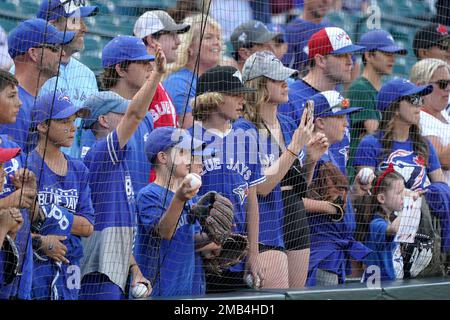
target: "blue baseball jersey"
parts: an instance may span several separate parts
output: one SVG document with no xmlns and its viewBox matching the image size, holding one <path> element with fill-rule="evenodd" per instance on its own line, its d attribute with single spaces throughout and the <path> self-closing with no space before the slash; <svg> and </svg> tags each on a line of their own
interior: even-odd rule
<svg viewBox="0 0 450 320">
<path fill-rule="evenodd" d="M 331 26 L 331 24 L 327 21 L 323 21 L 319 24 L 310 22 L 297 17 L 290 22 L 286 27 L 285 38 L 288 44 L 288 48 L 287 52 L 283 58 L 283 62 L 285 65 L 300 71 L 307 69 L 308 55 L 308 41 L 313 34 L 323 28 Z"/>
<path fill-rule="evenodd" d="M 18 85 L 17 87 L 18 91 L 18 95 L 22 103 L 22 105 L 17 116 L 16 122 L 12 124 L 0 124 L 0 134 L 8 135 L 9 139 L 17 143 L 22 150 L 22 151 L 26 153 L 32 150 L 35 146 L 35 142 L 32 138 L 33 135 L 29 133 L 31 122 L 31 111 L 34 105 L 36 97 L 31 94 Z"/>
<path fill-rule="evenodd" d="M 195 123 L 193 127 L 189 129 L 190 133 L 193 137 L 206 143 L 207 147 L 215 150 L 215 157 L 204 159 L 203 163 L 202 186 L 199 191 L 199 195 L 203 195 L 210 191 L 215 191 L 221 193 L 233 203 L 234 207 L 234 219 L 235 227 L 234 232 L 247 235 L 247 204 L 249 188 L 254 187 L 266 180 L 258 155 L 258 149 L 256 140 L 254 136 L 245 134 L 244 130 L 233 127 L 227 132 L 223 134 L 203 128 L 199 123 Z M 239 271 L 243 270 L 243 263 L 242 263 L 231 268 L 232 271 Z"/>
<path fill-rule="evenodd" d="M 3 252 L 0 258 L 0 286 L 0 299 L 8 299 L 11 297 L 16 297 L 20 299 L 31 299 L 31 289 L 33 270 L 33 255 L 30 228 L 30 215 L 27 209 L 20 209 L 24 221 L 16 236 L 15 242 L 19 252 L 19 270 L 22 275 L 14 278 L 13 282 L 7 285 L 4 285 L 3 280 Z M 4 198 L 10 195 L 16 190 L 10 179 L 9 175 L 13 174 L 21 168 L 25 167 L 26 154 L 22 153 L 20 155 L 4 163 L 3 171 L 8 175 L 3 182 L 3 190 L 0 194 L 0 198 Z M 18 147 L 17 143 L 10 141 L 6 135 L 0 135 L 0 148 L 16 148 Z"/>
<path fill-rule="evenodd" d="M 297 126 L 300 122 L 307 100 L 317 93 L 321 93 L 316 89 L 301 79 L 294 82 L 289 85 L 289 101 L 281 105 L 278 109 L 279 112 L 292 118 L 296 122 Z M 339 168 L 343 174 L 347 175 L 346 168 L 350 147 L 350 132 L 347 127 L 343 140 L 331 145 L 329 149 L 333 156 Z M 350 123 L 348 115 L 347 117 L 348 123 Z"/>
<path fill-rule="evenodd" d="M 97 80 L 94 73 L 85 65 L 76 59 L 71 57 L 68 63 L 60 65 L 58 77 L 53 77 L 45 82 L 39 93 L 41 95 L 47 92 L 53 92 L 56 90 L 57 94 L 62 94 L 68 96 L 73 104 L 78 107 L 82 107 L 89 96 L 94 93 L 98 92 Z M 82 119 L 77 119 L 76 124 L 78 128 L 75 137 L 74 142 L 71 147 L 60 149 L 65 153 L 76 159 L 81 158 L 82 147 L 81 142 L 84 139 L 94 138 L 95 139 L 90 131 L 82 129 Z"/>
<path fill-rule="evenodd" d="M 83 250 L 80 237 L 70 233 L 75 215 L 82 216 L 93 224 L 94 220 L 94 214 L 88 181 L 88 170 L 82 161 L 66 156 L 67 162 L 67 174 L 63 176 L 58 175 L 50 169 L 37 152 L 33 150 L 29 155 L 28 160 L 29 168 L 36 174 L 38 190 L 38 204 L 43 208 L 46 218 L 41 230 L 40 235 L 59 235 L 69 237 L 63 242 L 67 249 L 66 257 L 70 262 L 71 270 L 78 268 L 79 277 L 79 262 L 83 255 Z M 63 299 L 77 299 L 77 288 L 67 288 L 67 278 L 71 275 L 67 271 L 68 265 L 57 263 L 46 257 L 36 257 L 35 261 L 33 285 L 33 298 L 40 299 L 58 298 Z M 82 279 L 77 279 L 79 284 Z M 51 292 L 47 289 L 52 287 Z"/>
<path fill-rule="evenodd" d="M 269 246 L 284 247 L 283 233 L 284 207 L 282 199 L 281 185 L 279 182 L 267 196 L 258 195 L 259 212 L 260 216 L 259 242 Z M 254 133 L 258 146 L 258 153 L 261 164 L 263 168 L 267 168 L 273 165 L 276 160 L 280 157 L 280 151 L 278 143 L 264 131 L 259 132 L 258 128 L 252 123 L 242 118 L 234 123 L 235 128 L 239 128 L 246 131 L 248 135 Z M 277 114 L 286 146 L 291 142 L 293 134 L 297 127 L 295 123 L 291 118 L 281 114 Z M 298 157 L 301 164 L 302 164 L 307 153 L 303 149 Z"/>
<path fill-rule="evenodd" d="M 136 226 L 136 207 L 131 175 L 127 164 L 124 160 L 128 150 L 126 145 L 120 149 L 117 133 L 114 129 L 107 137 L 96 142 L 89 151 L 84 160 L 89 172 L 88 180 L 91 190 L 91 196 L 95 214 L 93 234 L 83 242 L 84 248 L 84 256 L 81 262 L 82 276 L 91 273 L 98 272 L 107 275 L 111 281 L 121 288 L 124 293 L 132 251 L 132 247 L 134 239 L 134 230 Z"/>
<path fill-rule="evenodd" d="M 376 215 L 370 223 L 366 241 L 364 243 L 367 247 L 374 251 L 364 259 L 364 263 L 366 266 L 370 266 L 374 265 L 380 267 L 381 276 L 381 280 L 396 280 L 396 275 L 394 265 L 394 252 L 397 248 L 398 244 L 394 242 L 394 236 L 387 235 L 387 229 L 389 225 L 388 221 L 379 215 Z M 369 276 L 366 273 L 365 276 Z"/>
<path fill-rule="evenodd" d="M 427 175 L 433 172 L 441 167 L 437 154 L 432 144 L 427 140 L 429 147 L 429 157 L 427 161 L 414 152 L 412 141 L 409 139 L 403 142 L 397 141 L 393 142 L 391 151 L 384 156 L 382 146 L 380 141 L 381 137 L 380 133 L 373 135 L 368 135 L 363 138 L 358 146 L 355 156 L 354 167 L 367 166 L 376 168 L 378 170 L 385 170 L 392 162 L 395 170 L 403 176 L 406 182 L 405 187 L 414 190 L 420 188 L 425 188 L 427 181 Z"/>
<path fill-rule="evenodd" d="M 197 76 L 190 70 L 186 68 L 182 68 L 176 72 L 169 75 L 163 83 L 166 90 L 169 94 L 176 109 L 177 114 L 182 121 L 184 113 L 188 113 L 192 112 L 189 102 L 191 99 L 195 97 L 196 92 Z"/>
<path fill-rule="evenodd" d="M 153 182 L 141 190 L 137 197 L 138 219 L 138 228 L 135 251 L 135 257 L 144 276 L 152 282 L 153 291 L 151 296 L 161 296 L 166 297 L 170 296 L 193 295 L 194 283 L 194 279 L 196 268 L 196 257 L 194 241 L 195 225 L 195 219 L 190 213 L 191 200 L 187 202 L 180 217 L 175 231 L 171 240 L 162 239 L 155 230 L 161 218 L 168 208 L 174 196 L 173 192 Z"/>
<path fill-rule="evenodd" d="M 355 260 L 360 261 L 372 251 L 353 238 L 354 220 L 353 212 L 348 205 L 343 219 L 337 222 L 333 221 L 328 214 L 315 213 L 308 216 L 311 240 L 311 247 L 307 286 L 314 286 L 316 283 L 316 277 L 317 269 L 322 269 L 337 274 L 341 283 L 345 282 L 346 275 L 351 273 L 350 257 Z M 337 166 L 337 163 L 331 153 L 327 152 L 322 157 L 316 165 L 313 180 L 317 175 L 317 173 L 323 163 L 330 162 Z M 347 202 L 351 201 L 347 198 Z"/>
<path fill-rule="evenodd" d="M 135 132 L 128 142 L 127 145 L 127 151 L 125 155 L 125 161 L 127 164 L 132 180 L 135 195 L 144 187 L 148 185 L 151 167 L 151 163 L 149 162 L 145 153 L 144 146 L 149 134 L 153 129 L 153 120 L 150 112 L 147 112 L 146 116 L 140 124 Z M 81 157 L 83 160 L 89 150 L 96 141 L 95 137 L 93 135 L 91 130 L 83 130 L 81 146 Z M 85 132 L 89 132 L 89 134 L 85 134 Z"/>
</svg>

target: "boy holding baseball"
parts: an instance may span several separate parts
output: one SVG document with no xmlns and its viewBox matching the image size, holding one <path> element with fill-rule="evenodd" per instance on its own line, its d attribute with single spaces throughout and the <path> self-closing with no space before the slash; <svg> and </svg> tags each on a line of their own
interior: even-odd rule
<svg viewBox="0 0 450 320">
<path fill-rule="evenodd" d="M 203 234 L 197 234 L 198 224 L 190 209 L 193 203 L 193 199 L 198 192 L 201 185 L 200 177 L 197 173 L 201 172 L 201 161 L 197 161 L 196 154 L 206 156 L 209 150 L 202 150 L 203 142 L 193 138 L 185 131 L 171 127 L 160 127 L 151 132 L 145 146 L 146 154 L 155 171 L 156 178 L 153 182 L 142 189 L 137 196 L 138 218 L 138 231 L 135 252 L 135 258 L 144 276 L 152 282 L 153 296 L 165 296 L 196 295 L 205 293 L 205 285 L 201 270 L 195 270 L 202 267 L 200 255 L 195 253 L 196 246 L 205 249 L 218 249 L 217 245 L 211 244 L 207 245 L 210 241 L 201 242 Z M 190 164 L 192 155 L 195 161 Z"/>
</svg>

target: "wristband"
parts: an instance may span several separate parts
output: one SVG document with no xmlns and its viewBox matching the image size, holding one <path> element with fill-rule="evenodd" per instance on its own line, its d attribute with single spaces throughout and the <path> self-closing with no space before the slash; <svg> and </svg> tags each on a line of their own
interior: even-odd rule
<svg viewBox="0 0 450 320">
<path fill-rule="evenodd" d="M 298 158 L 298 156 L 292 151 L 287 147 L 286 146 L 286 151 L 290 153 L 293 157 Z"/>
</svg>

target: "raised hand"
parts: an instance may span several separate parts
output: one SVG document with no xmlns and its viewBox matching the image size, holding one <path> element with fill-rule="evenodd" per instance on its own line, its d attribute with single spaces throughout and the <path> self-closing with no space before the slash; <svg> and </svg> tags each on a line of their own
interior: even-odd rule
<svg viewBox="0 0 450 320">
<path fill-rule="evenodd" d="M 296 154 L 299 154 L 302 149 L 306 145 L 311 141 L 314 128 L 314 123 L 313 125 L 314 118 L 310 116 L 309 108 L 305 108 L 303 112 L 302 117 L 300 123 L 298 127 L 295 131 L 293 135 L 291 143 L 289 145 L 289 149 Z"/>
<path fill-rule="evenodd" d="M 312 138 L 307 145 L 307 157 L 310 162 L 317 162 L 328 149 L 329 145 L 329 143 L 327 137 L 322 133 L 318 132 L 314 134 Z"/>
<path fill-rule="evenodd" d="M 166 58 L 164 53 L 159 44 L 156 45 L 155 55 L 155 59 L 154 64 L 155 62 L 156 71 L 161 74 L 166 72 Z"/>
</svg>

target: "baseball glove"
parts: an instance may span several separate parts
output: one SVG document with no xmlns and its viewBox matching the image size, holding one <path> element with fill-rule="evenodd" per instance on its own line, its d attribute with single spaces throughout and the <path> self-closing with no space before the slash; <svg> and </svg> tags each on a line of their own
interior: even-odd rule
<svg viewBox="0 0 450 320">
<path fill-rule="evenodd" d="M 8 235 L 6 235 L 3 245 L 2 249 L 4 253 L 4 284 L 10 284 L 19 273 L 19 255 L 17 247 L 13 239 Z"/>
<path fill-rule="evenodd" d="M 219 245 L 222 245 L 226 239 L 230 236 L 234 218 L 234 212 L 233 205 L 230 200 L 217 193 L 218 192 L 211 191 L 202 196 L 197 203 L 193 206 L 191 210 L 194 215 L 199 221 L 202 228 L 209 236 L 212 241 Z"/>
<path fill-rule="evenodd" d="M 423 234 L 418 234 L 415 235 L 414 243 L 408 243 L 403 246 L 402 251 L 404 263 L 404 278 L 413 278 L 417 276 L 422 271 L 427 267 L 431 260 L 433 255 L 433 251 L 434 241 L 430 236 Z"/>
<path fill-rule="evenodd" d="M 249 243 L 247 237 L 239 234 L 232 234 L 223 242 L 222 247 L 218 256 L 212 259 L 204 259 L 204 267 L 206 272 L 218 275 L 222 274 L 222 272 L 232 266 L 237 264 L 243 260 L 247 254 L 249 247 Z"/>
<path fill-rule="evenodd" d="M 320 167 L 315 178 L 309 186 L 308 198 L 316 200 L 325 201 L 336 207 L 338 213 L 332 217 L 333 220 L 340 221 L 343 217 L 345 212 L 347 196 L 349 185 L 348 179 L 342 173 L 339 168 L 330 162 L 325 162 Z"/>
</svg>

